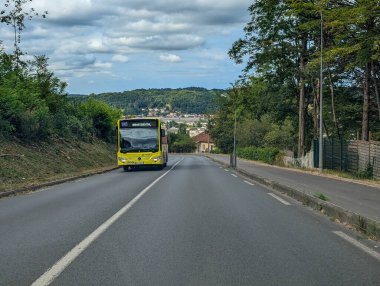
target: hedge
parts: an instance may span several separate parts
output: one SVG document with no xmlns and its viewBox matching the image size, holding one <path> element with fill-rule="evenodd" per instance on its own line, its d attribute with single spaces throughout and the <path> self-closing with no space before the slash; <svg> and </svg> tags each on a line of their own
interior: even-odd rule
<svg viewBox="0 0 380 286">
<path fill-rule="evenodd" d="M 280 152 L 281 151 L 277 148 L 271 147 L 246 147 L 242 148 L 238 148 L 237 151 L 237 155 L 238 157 L 243 158 L 250 160 L 257 160 L 262 161 L 266 163 L 271 164 L 275 161 L 276 157 Z"/>
</svg>

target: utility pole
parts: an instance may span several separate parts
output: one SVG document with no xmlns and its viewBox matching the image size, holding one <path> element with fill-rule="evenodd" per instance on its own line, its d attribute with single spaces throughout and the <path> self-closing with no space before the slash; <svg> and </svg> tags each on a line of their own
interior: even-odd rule
<svg viewBox="0 0 380 286">
<path fill-rule="evenodd" d="M 320 105 L 319 120 L 320 118 L 319 127 L 320 131 L 319 138 L 319 168 L 322 172 L 323 168 L 323 15 L 322 8 L 321 6 L 320 35 Z"/>
<path fill-rule="evenodd" d="M 237 112 L 235 107 L 234 118 L 234 134 L 233 151 L 233 166 L 231 167 L 236 168 L 236 160 L 237 162 L 236 155 L 236 137 L 237 121 Z"/>
</svg>

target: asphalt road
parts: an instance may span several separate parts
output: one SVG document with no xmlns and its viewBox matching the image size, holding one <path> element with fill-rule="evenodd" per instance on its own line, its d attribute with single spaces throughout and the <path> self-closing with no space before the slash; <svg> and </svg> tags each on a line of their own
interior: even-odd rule
<svg viewBox="0 0 380 286">
<path fill-rule="evenodd" d="M 59 185 L 35 193 L 0 199 L 0 285 L 40 285 L 44 281 L 51 285 L 380 285 L 380 247 L 378 243 L 356 239 L 356 235 L 341 226 L 287 198 L 260 187 L 219 167 L 207 158 L 193 156 L 171 157 L 168 167 L 161 171 L 147 170 L 126 173 L 120 170 Z"/>
<path fill-rule="evenodd" d="M 354 182 L 312 174 L 295 170 L 268 165 L 258 164 L 253 161 L 238 159 L 237 168 L 256 175 L 262 178 L 267 179 L 312 195 L 316 193 L 323 193 L 329 198 L 331 203 L 335 204 L 347 210 L 357 213 L 374 220 L 380 222 L 380 188 L 372 186 L 368 186 Z M 229 164 L 229 155 L 209 154 L 207 155 L 225 164 Z"/>
</svg>

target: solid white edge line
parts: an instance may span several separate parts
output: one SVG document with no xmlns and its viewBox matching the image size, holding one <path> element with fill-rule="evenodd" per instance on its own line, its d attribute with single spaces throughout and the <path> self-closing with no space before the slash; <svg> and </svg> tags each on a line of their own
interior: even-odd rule
<svg viewBox="0 0 380 286">
<path fill-rule="evenodd" d="M 252 186 L 256 186 L 254 184 L 246 180 L 244 180 L 245 183 Z"/>
<path fill-rule="evenodd" d="M 332 232 L 348 242 L 360 249 L 374 258 L 380 261 L 380 254 L 377 252 L 364 245 L 353 238 L 349 236 L 343 232 L 339 231 L 334 231 Z"/>
<path fill-rule="evenodd" d="M 176 167 L 183 159 L 183 158 L 175 164 L 166 172 L 155 180 L 143 190 L 127 204 L 95 230 L 78 244 L 73 248 L 65 255 L 60 259 L 49 269 L 47 271 L 31 284 L 31 286 L 37 286 L 48 285 L 54 281 L 72 262 L 104 232 L 124 214 L 148 191 L 158 182 Z"/>
<path fill-rule="evenodd" d="M 237 178 L 238 176 L 234 174 L 230 174 L 234 177 Z"/>
<path fill-rule="evenodd" d="M 272 193 L 267 193 L 274 198 L 282 203 L 282 204 L 287 205 L 292 205 L 278 196 Z"/>
</svg>

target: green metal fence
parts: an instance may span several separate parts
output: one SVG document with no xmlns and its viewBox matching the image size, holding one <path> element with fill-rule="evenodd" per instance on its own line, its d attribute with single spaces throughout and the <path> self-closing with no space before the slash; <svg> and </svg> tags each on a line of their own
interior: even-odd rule
<svg viewBox="0 0 380 286">
<path fill-rule="evenodd" d="M 344 171 L 352 173 L 359 173 L 364 171 L 370 167 L 372 173 L 371 177 L 378 179 L 380 178 L 380 142 L 376 141 L 370 141 L 354 140 L 350 141 L 335 139 L 331 138 L 331 139 L 324 138 L 323 143 L 323 168 L 326 169 Z M 319 168 L 319 141 L 315 139 L 313 143 L 314 159 L 314 167 Z"/>
<path fill-rule="evenodd" d="M 349 152 L 348 150 L 349 142 L 345 141 L 346 140 L 330 139 L 324 138 L 323 143 L 323 168 L 327 169 L 343 171 L 347 171 L 349 162 Z M 314 139 L 314 167 L 319 168 L 319 141 Z"/>
</svg>

